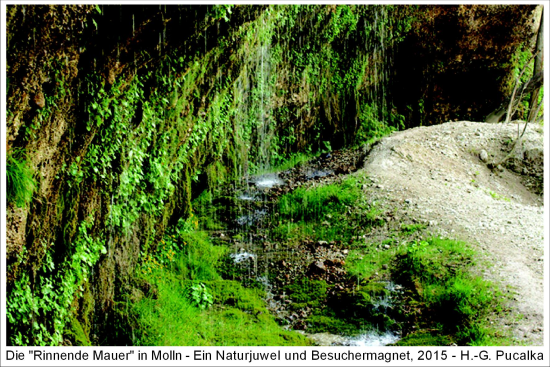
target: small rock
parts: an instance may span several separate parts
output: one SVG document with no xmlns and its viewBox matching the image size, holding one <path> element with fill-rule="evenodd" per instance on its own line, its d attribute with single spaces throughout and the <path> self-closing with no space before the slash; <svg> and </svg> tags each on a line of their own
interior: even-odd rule
<svg viewBox="0 0 550 367">
<path fill-rule="evenodd" d="M 45 106 L 45 99 L 44 95 L 41 91 L 34 95 L 33 101 L 37 107 L 42 108 L 46 107 Z"/>
<path fill-rule="evenodd" d="M 487 163 L 488 161 L 488 154 L 486 150 L 481 150 L 480 154 L 479 152 L 479 157 L 482 162 Z"/>
<path fill-rule="evenodd" d="M 384 246 L 385 249 L 389 249 L 390 247 L 390 245 L 386 244 Z"/>
<path fill-rule="evenodd" d="M 382 267 L 385 271 L 386 270 L 388 269 L 388 265 L 387 264 L 383 264 Z"/>
<path fill-rule="evenodd" d="M 326 241 L 321 240 L 316 243 L 320 246 L 324 246 L 328 245 L 328 242 Z"/>
<path fill-rule="evenodd" d="M 318 261 L 311 263 L 309 267 L 309 273 L 318 274 L 326 272 L 326 267 L 322 261 Z"/>
</svg>

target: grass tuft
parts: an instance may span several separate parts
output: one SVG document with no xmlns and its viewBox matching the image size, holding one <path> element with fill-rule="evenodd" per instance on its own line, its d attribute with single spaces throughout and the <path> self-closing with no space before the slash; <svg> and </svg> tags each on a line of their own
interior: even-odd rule
<svg viewBox="0 0 550 367">
<path fill-rule="evenodd" d="M 8 152 L 6 163 L 6 180 L 7 190 L 6 194 L 8 203 L 12 203 L 19 207 L 24 207 L 30 202 L 36 188 L 36 183 L 33 175 L 33 171 L 30 167 L 25 155 L 20 150 L 14 151 L 13 149 Z"/>
</svg>

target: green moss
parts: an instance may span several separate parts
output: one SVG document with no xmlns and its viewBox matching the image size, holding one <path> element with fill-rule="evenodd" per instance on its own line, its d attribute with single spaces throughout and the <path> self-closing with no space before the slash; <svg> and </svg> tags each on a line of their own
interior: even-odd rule
<svg viewBox="0 0 550 367">
<path fill-rule="evenodd" d="M 283 287 L 283 291 L 296 303 L 303 304 L 313 308 L 322 307 L 326 299 L 328 286 L 325 280 L 311 280 L 308 278 L 303 278 Z"/>
<path fill-rule="evenodd" d="M 474 253 L 465 243 L 457 241 L 434 238 L 425 241 L 415 241 L 400 249 L 399 254 L 396 259 L 396 267 L 392 273 L 400 283 L 409 285 L 412 289 L 411 298 L 418 302 L 416 307 L 430 309 L 429 316 L 425 321 L 440 325 L 443 334 L 449 334 L 456 338 L 457 343 L 471 345 L 484 344 L 494 333 L 494 327 L 489 324 L 488 320 L 494 315 L 502 312 L 501 293 L 494 284 L 472 274 L 472 269 Z"/>
<path fill-rule="evenodd" d="M 81 324 L 76 317 L 70 319 L 69 327 L 65 329 L 65 334 L 70 340 L 74 341 L 73 346 L 90 346 L 92 345 L 89 339 L 88 335 L 84 330 Z"/>
<path fill-rule="evenodd" d="M 218 270 L 225 249 L 212 244 L 205 232 L 188 231 L 180 232 L 170 232 L 157 247 L 157 254 L 144 260 L 139 275 L 148 283 L 152 284 L 157 290 L 154 294 L 143 298 L 130 306 L 134 330 L 132 343 L 136 345 L 309 345 L 308 340 L 300 334 L 283 330 L 266 308 L 264 291 L 258 288 L 245 288 L 240 282 L 232 280 L 222 280 Z M 207 292 L 211 295 L 212 307 L 206 302 L 202 310 L 188 296 L 190 287 L 198 281 L 203 284 Z"/>
<path fill-rule="evenodd" d="M 175 240 L 180 248 L 180 252 L 175 263 L 174 270 L 177 277 L 184 280 L 215 280 L 220 278 L 215 267 L 221 256 L 225 253 L 225 248 L 217 246 L 213 246 L 210 241 L 206 232 L 193 232 L 195 231 L 179 235 Z"/>
<path fill-rule="evenodd" d="M 339 335 L 354 335 L 360 332 L 360 328 L 352 324 L 351 324 L 340 318 L 335 317 L 326 315 L 311 315 L 306 321 L 308 327 L 307 329 L 309 333 L 316 333 L 327 332 Z"/>
<path fill-rule="evenodd" d="M 361 190 L 361 186 L 365 181 L 355 176 L 350 176 L 341 182 L 298 189 L 281 197 L 276 205 L 276 209 L 278 213 L 278 222 L 271 230 L 271 234 L 274 238 L 284 241 L 289 245 L 295 245 L 300 243 L 305 239 L 330 242 L 349 243 L 357 234 L 359 230 L 364 231 L 374 226 L 383 224 L 380 215 L 380 210 L 367 202 Z"/>
<path fill-rule="evenodd" d="M 132 313 L 136 318 L 135 330 L 136 336 L 132 343 L 136 345 L 216 345 L 220 346 L 229 345 L 251 346 L 274 345 L 308 345 L 309 341 L 300 334 L 283 330 L 266 308 L 262 291 L 244 288 L 239 282 L 226 280 L 204 281 L 205 286 L 212 295 L 214 302 L 213 306 L 203 311 L 190 304 L 185 294 L 185 287 L 190 283 L 172 280 L 166 269 L 162 269 L 154 280 L 158 287 L 158 299 L 144 298 L 132 307 Z"/>
<path fill-rule="evenodd" d="M 358 286 L 354 291 L 358 298 L 357 302 L 361 304 L 368 305 L 370 304 L 378 298 L 381 298 L 387 296 L 389 292 L 386 288 L 384 283 L 376 282 L 370 282 L 365 285 Z"/>
<path fill-rule="evenodd" d="M 262 300 L 266 293 L 258 289 L 254 289 L 244 288 L 239 282 L 230 280 L 224 280 L 222 281 L 218 281 L 204 282 L 211 290 L 215 304 L 232 306 L 245 311 L 249 311 L 253 313 L 265 312 L 265 304 Z"/>
<path fill-rule="evenodd" d="M 357 278 L 359 282 L 355 296 L 350 298 L 348 304 L 368 308 L 368 303 L 384 294 L 383 283 L 372 281 L 390 279 L 406 288 L 405 304 L 409 311 L 405 313 L 397 310 L 390 314 L 391 320 L 378 320 L 389 327 L 394 327 L 393 322 L 406 320 L 422 328 L 430 327 L 437 331 L 412 337 L 410 343 L 428 343 L 423 345 L 446 345 L 448 336 L 452 337 L 456 343 L 475 345 L 482 343 L 496 343 L 495 332 L 487 320 L 502 311 L 501 293 L 495 285 L 473 274 L 476 254 L 466 243 L 447 239 L 432 238 L 427 240 L 418 240 L 400 243 L 390 239 L 385 243 L 389 248 L 374 244 L 357 245 L 347 258 L 346 267 L 349 273 Z M 402 227 L 402 233 L 419 230 L 419 226 L 406 226 Z M 380 316 L 372 314 L 371 321 Z"/>
<path fill-rule="evenodd" d="M 346 260 L 346 269 L 350 275 L 355 277 L 360 281 L 383 280 L 390 279 L 391 268 L 390 266 L 394 260 L 397 248 L 392 240 L 389 250 L 376 244 L 364 244 L 363 242 L 355 243 L 353 247 L 358 247 L 350 252 Z"/>
<path fill-rule="evenodd" d="M 396 346 L 447 346 L 451 345 L 455 343 L 455 339 L 450 335 L 443 335 L 438 331 L 423 330 L 419 330 L 404 337 L 394 344 Z"/>
<path fill-rule="evenodd" d="M 80 324 L 84 333 L 88 340 L 92 329 L 92 321 L 94 306 L 95 302 L 94 302 L 92 290 L 89 282 L 84 282 L 84 289 L 82 297 L 80 300 L 80 308 L 78 316 L 82 321 Z"/>
</svg>

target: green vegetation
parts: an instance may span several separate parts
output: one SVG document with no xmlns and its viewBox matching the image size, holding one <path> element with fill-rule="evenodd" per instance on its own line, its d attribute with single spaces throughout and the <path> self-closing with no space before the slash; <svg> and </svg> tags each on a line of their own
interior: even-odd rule
<svg viewBox="0 0 550 367">
<path fill-rule="evenodd" d="M 355 203 L 359 199 L 360 193 L 360 187 L 356 178 L 350 178 L 341 183 L 315 187 L 310 189 L 300 188 L 282 197 L 279 201 L 278 206 L 280 217 L 296 220 L 313 221 L 317 221 L 334 212 L 341 213 Z"/>
<path fill-rule="evenodd" d="M 305 238 L 327 241 L 338 240 L 348 242 L 356 232 L 357 228 L 366 229 L 371 226 L 381 224 L 380 213 L 376 207 L 367 203 L 361 191 L 364 181 L 357 177 L 351 176 L 340 183 L 304 188 L 299 188 L 292 192 L 281 197 L 277 204 L 278 219 L 279 223 L 272 231 L 273 237 L 295 242 Z"/>
<path fill-rule="evenodd" d="M 282 289 L 294 303 L 292 304 L 292 308 L 297 310 L 306 308 L 307 307 L 318 308 L 323 307 L 326 300 L 328 284 L 322 280 L 312 280 L 308 278 L 302 278 L 291 284 L 286 286 Z"/>
<path fill-rule="evenodd" d="M 36 183 L 33 170 L 29 167 L 29 163 L 24 154 L 20 151 L 13 151 L 13 149 L 8 152 L 6 159 L 6 186 L 7 184 L 6 194 L 7 202 L 15 204 L 18 207 L 24 207 L 30 202 L 36 188 Z"/>
<path fill-rule="evenodd" d="M 487 192 L 493 199 L 497 200 L 501 200 L 505 201 L 510 202 L 510 198 L 507 197 L 499 194 L 493 191 L 488 189 Z"/>
<path fill-rule="evenodd" d="M 409 235 L 422 230 L 426 228 L 426 225 L 424 224 L 402 224 L 401 226 L 401 230 L 404 234 Z"/>
<path fill-rule="evenodd" d="M 396 345 L 489 345 L 505 343 L 505 337 L 490 324 L 492 317 L 503 311 L 502 296 L 494 285 L 473 274 L 476 255 L 465 243 L 435 238 L 412 240 L 412 236 L 421 237 L 426 225 L 418 224 L 402 224 L 393 237 L 376 246 L 355 239 L 358 232 L 356 223 L 360 223 L 361 230 L 366 230 L 365 225 L 380 225 L 379 212 L 362 202 L 361 186 L 364 179 L 351 176 L 341 182 L 298 189 L 281 197 L 276 205 L 275 225 L 271 234 L 282 238 L 286 245 L 296 244 L 305 238 L 333 240 L 337 243 L 350 243 L 352 249 L 346 260 L 345 269 L 355 285 L 347 289 L 335 289 L 335 284 L 311 276 L 299 277 L 279 289 L 291 302 L 288 306 L 289 312 L 307 311 L 304 325 L 309 333 L 324 332 L 356 336 L 367 329 L 401 331 L 405 336 Z M 133 308 L 135 341 L 144 345 L 177 345 L 182 342 L 186 345 L 293 345 L 307 343 L 300 336 L 282 330 L 265 307 L 262 287 L 256 282 L 244 280 L 246 274 L 239 275 L 238 269 L 222 262 L 225 246 L 213 246 L 204 232 L 195 232 L 196 224 L 183 223 L 165 237 L 158 246 L 155 255 L 149 255 L 142 265 L 142 280 L 155 288 L 154 296 L 143 297 Z M 249 329 L 254 337 L 237 338 L 235 330 Z M 393 295 L 388 280 L 404 287 L 402 292 Z M 334 231 L 325 230 L 327 219 L 339 227 Z M 392 306 L 379 306 L 393 297 Z M 170 317 L 174 313 L 180 316 L 177 322 Z M 221 275 L 240 280 L 222 280 Z"/>
<path fill-rule="evenodd" d="M 351 242 L 357 235 L 383 223 L 380 218 L 381 210 L 366 202 L 361 189 L 366 180 L 357 175 L 352 175 L 340 182 L 297 189 L 290 193 L 283 195 L 276 204 L 275 224 L 271 231 L 272 236 L 283 241 L 282 246 L 296 246 L 305 241 L 334 244 L 340 246 Z M 374 328 L 379 330 L 398 329 L 393 312 L 386 313 L 378 307 L 378 303 L 387 296 L 388 292 L 383 283 L 362 283 L 358 286 L 347 289 L 335 288 L 335 284 L 319 279 L 305 277 L 290 283 L 281 289 L 293 301 L 289 306 L 291 311 L 310 310 L 305 324 L 309 333 L 328 332 L 340 335 L 356 335 L 364 331 Z"/>
<path fill-rule="evenodd" d="M 424 239 L 426 225 L 418 223 L 403 224 L 388 233 L 393 234 L 380 244 L 367 243 L 356 235 L 369 231 L 369 227 L 383 224 L 380 210 L 366 204 L 360 188 L 364 180 L 355 175 L 348 178 L 339 183 L 298 189 L 281 197 L 277 205 L 278 213 L 272 234 L 290 244 L 296 244 L 305 239 L 332 241 L 337 244 L 350 243 L 351 250 L 347 258 L 345 267 L 349 276 L 356 279 L 356 286 L 345 291 L 329 292 L 333 285 L 305 278 L 283 288 L 293 301 L 292 309 L 313 309 L 306 321 L 309 332 L 325 332 L 355 334 L 373 327 L 383 330 L 399 330 L 402 325 L 414 325 L 416 329 L 403 329 L 404 337 L 397 345 L 448 345 L 453 342 L 462 345 L 483 345 L 504 344 L 509 341 L 489 322 L 497 315 L 503 312 L 502 295 L 495 285 L 475 275 L 475 265 L 476 253 L 464 242 L 434 238 Z M 391 292 L 384 286 L 389 280 L 405 288 L 397 305 L 383 313 L 374 306 Z"/>
<path fill-rule="evenodd" d="M 139 271 L 138 281 L 154 289 L 130 304 L 132 319 L 134 345 L 163 345 L 167 346 L 192 345 L 308 345 L 309 343 L 303 336 L 294 332 L 283 330 L 266 308 L 263 291 L 257 288 L 244 288 L 239 282 L 231 280 L 222 280 L 216 268 L 226 248 L 212 245 L 204 232 L 175 233 L 166 236 L 158 246 L 158 251 L 144 260 Z"/>
<path fill-rule="evenodd" d="M 242 210 L 228 189 L 252 174 L 287 168 L 323 152 L 366 144 L 410 124 L 479 116 L 504 94 L 502 85 L 511 79 L 504 74 L 529 58 L 529 52 L 518 46 L 519 33 L 532 18 L 528 7 L 506 6 L 493 8 L 419 7 L 368 5 L 243 5 L 128 7 L 115 5 L 51 6 L 7 6 L 7 142 L 11 146 L 6 159 L 8 222 L 18 207 L 25 221 L 8 224 L 18 242 L 8 247 L 6 295 L 9 343 L 16 345 L 61 345 L 66 338 L 79 345 L 133 343 L 144 345 L 306 344 L 304 337 L 281 329 L 266 309 L 255 280 L 243 285 L 232 281 L 223 246 L 214 246 L 206 234 L 197 231 L 228 229 L 224 220 Z M 386 292 L 368 281 L 393 275 L 394 267 L 379 268 L 397 261 L 400 242 L 389 238 L 390 251 L 379 251 L 356 238 L 383 224 L 382 209 L 368 202 L 360 190 L 365 180 L 355 177 L 329 185 L 299 189 L 280 198 L 267 233 L 287 250 L 306 241 L 323 241 L 353 248 L 349 272 L 362 281 L 351 293 L 333 290 L 331 282 L 311 279 L 289 287 L 295 306 L 314 308 L 309 319 L 313 330 L 361 330 L 366 314 L 378 325 L 393 327 L 397 314 L 386 320 L 372 306 L 372 299 Z M 457 275 L 438 283 L 431 281 L 430 294 L 419 293 L 411 297 L 436 309 L 455 301 L 467 330 L 457 331 L 445 324 L 440 329 L 472 344 L 483 339 L 487 332 L 473 330 L 468 301 L 483 284 Z M 436 29 L 437 24 L 453 24 L 469 34 L 514 33 L 513 41 L 494 36 L 487 42 L 454 37 L 456 29 Z M 470 101 L 446 92 L 462 79 L 486 86 Z M 469 19 L 485 19 L 488 13 L 498 26 L 488 23 L 484 32 L 472 32 Z M 421 236 L 422 226 L 404 224 L 395 237 Z M 481 55 L 467 49 L 467 45 L 493 45 Z M 479 75 L 486 75 L 493 83 L 479 83 Z M 451 32 L 451 44 L 438 40 Z M 234 234 L 233 240 L 243 240 L 243 234 Z M 495 58 L 495 49 L 507 55 Z M 470 66 L 459 59 L 475 60 Z"/>
<path fill-rule="evenodd" d="M 76 297 L 83 295 L 84 288 L 88 283 L 91 270 L 101 255 L 106 253 L 105 243 L 89 236 L 89 230 L 94 222 L 90 219 L 81 223 L 79 230 L 79 241 L 73 244 L 74 250 L 72 256 L 56 267 L 50 252 L 46 252 L 47 257 L 43 260 L 41 268 L 37 269 L 36 279 L 31 279 L 26 273 L 17 279 L 11 293 L 11 302 L 7 303 L 6 311 L 10 327 L 18 331 L 12 335 L 11 342 L 16 345 L 59 345 L 63 340 L 64 330 L 72 311 L 71 305 Z M 30 323 L 32 328 L 25 328 Z M 44 247 L 50 247 L 45 242 Z"/>
<path fill-rule="evenodd" d="M 348 268 L 351 274 L 362 279 L 371 279 L 377 273 L 376 277 L 389 278 L 406 287 L 404 301 L 409 311 L 403 314 L 404 319 L 416 326 L 418 331 L 405 336 L 397 345 L 412 345 L 416 343 L 426 343 L 417 345 L 448 345 L 450 341 L 462 345 L 487 345 L 498 344 L 503 337 L 489 321 L 494 316 L 503 312 L 502 295 L 495 285 L 474 274 L 474 266 L 475 253 L 464 243 L 456 241 L 431 238 L 432 239 L 408 242 L 384 251 L 374 245 L 364 256 L 360 251 L 354 251 L 348 259 Z M 382 264 L 392 264 L 385 272 L 382 268 Z"/>
</svg>

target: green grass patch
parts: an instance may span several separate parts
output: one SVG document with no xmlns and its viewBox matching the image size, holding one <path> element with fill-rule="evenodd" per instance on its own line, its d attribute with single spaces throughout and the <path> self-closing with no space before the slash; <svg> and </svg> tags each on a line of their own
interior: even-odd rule
<svg viewBox="0 0 550 367">
<path fill-rule="evenodd" d="M 401 231 L 404 235 L 408 235 L 424 230 L 426 227 L 426 225 L 424 224 L 402 224 L 401 227 Z"/>
<path fill-rule="evenodd" d="M 390 249 L 386 250 L 383 246 L 378 246 L 374 244 L 364 244 L 358 241 L 352 245 L 357 248 L 350 252 L 346 260 L 346 268 L 349 274 L 359 280 L 381 280 L 390 278 L 390 270 L 389 266 L 394 259 L 396 247 L 390 245 Z M 391 240 L 386 242 L 394 245 Z M 388 265 L 387 269 L 382 265 Z"/>
<path fill-rule="evenodd" d="M 278 210 L 282 218 L 298 220 L 322 220 L 328 214 L 335 213 L 342 213 L 357 202 L 361 194 L 357 178 L 351 177 L 339 184 L 333 184 L 308 188 L 300 188 L 292 192 L 281 197 L 278 203 Z"/>
<path fill-rule="evenodd" d="M 214 300 L 214 305 L 204 310 L 192 304 L 185 295 L 187 291 L 184 283 L 166 279 L 155 283 L 158 290 L 158 299 L 145 298 L 133 306 L 132 311 L 137 317 L 137 325 L 134 342 L 135 345 L 182 346 L 206 346 L 210 345 L 221 346 L 231 346 L 308 345 L 308 341 L 300 334 L 283 330 L 275 321 L 256 292 L 244 288 L 238 283 L 231 281 L 221 281 L 204 282 L 205 287 L 211 294 Z"/>
<path fill-rule="evenodd" d="M 288 170 L 314 159 L 319 156 L 321 152 L 315 154 L 297 153 L 291 154 L 288 158 L 280 159 L 278 163 L 268 169 L 259 170 L 252 172 L 255 174 L 264 174 L 276 172 L 280 172 Z"/>
<path fill-rule="evenodd" d="M 398 341 L 398 342 L 393 345 L 398 346 L 447 346 L 455 343 L 455 339 L 451 336 L 447 335 L 442 335 L 440 331 L 425 330 L 421 330 L 416 332 L 411 333 Z"/>
<path fill-rule="evenodd" d="M 37 186 L 34 176 L 33 170 L 29 167 L 29 163 L 23 151 L 10 149 L 8 152 L 6 159 L 6 194 L 7 202 L 15 204 L 18 207 L 24 207 L 30 202 Z"/>
<path fill-rule="evenodd" d="M 326 300 L 328 285 L 324 280 L 312 280 L 308 278 L 302 278 L 284 287 L 283 290 L 289 297 L 293 301 L 303 306 L 316 307 L 321 307 L 325 304 Z"/>
<path fill-rule="evenodd" d="M 283 330 L 266 308 L 263 291 L 256 288 L 245 288 L 239 282 L 222 279 L 218 272 L 217 267 L 225 251 L 224 247 L 213 246 L 204 232 L 170 233 L 157 245 L 157 251 L 144 259 L 138 271 L 141 282 L 149 284 L 155 291 L 131 304 L 131 312 L 133 323 L 132 342 L 136 345 L 189 346 L 229 346 L 310 345 L 309 341 L 303 336 L 294 332 Z"/>
<path fill-rule="evenodd" d="M 372 226 L 382 224 L 381 213 L 379 209 L 367 203 L 361 190 L 362 180 L 352 175 L 340 183 L 298 189 L 281 197 L 275 207 L 277 214 L 276 219 L 277 223 L 271 230 L 271 237 L 283 241 L 289 244 L 298 243 L 306 237 L 312 240 L 335 241 L 348 243 L 356 234 L 360 230 L 364 230 Z"/>
<path fill-rule="evenodd" d="M 346 264 L 349 273 L 356 277 L 359 282 L 370 282 L 390 278 L 395 282 L 404 286 L 406 290 L 404 301 L 409 311 L 402 315 L 401 321 L 407 320 L 423 332 L 414 332 L 404 338 L 400 345 L 448 345 L 450 340 L 462 345 L 500 345 L 504 338 L 488 321 L 503 310 L 501 293 L 493 283 L 473 274 L 473 267 L 476 254 L 466 243 L 447 239 L 432 238 L 427 240 L 412 241 L 399 245 L 394 243 L 387 249 L 382 246 L 372 245 L 351 251 Z"/>
</svg>

